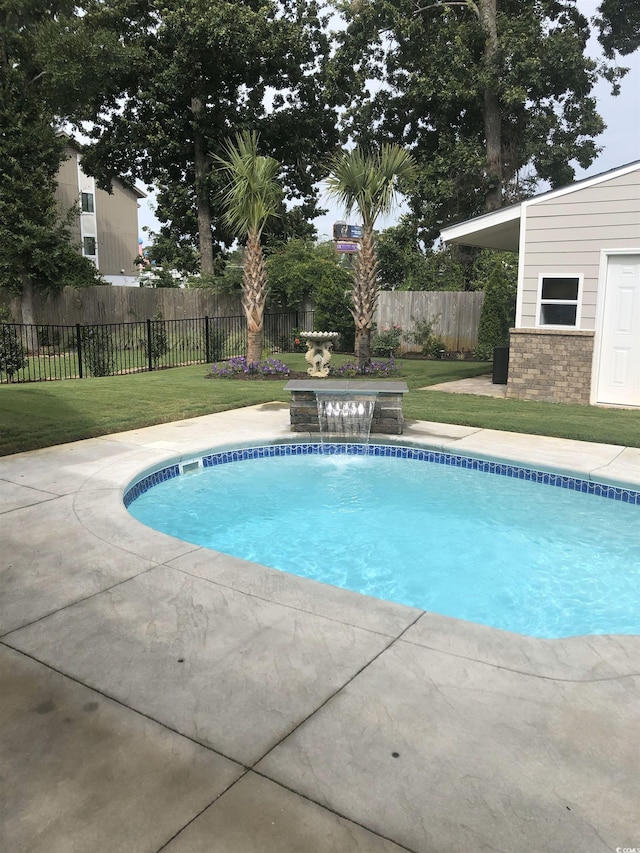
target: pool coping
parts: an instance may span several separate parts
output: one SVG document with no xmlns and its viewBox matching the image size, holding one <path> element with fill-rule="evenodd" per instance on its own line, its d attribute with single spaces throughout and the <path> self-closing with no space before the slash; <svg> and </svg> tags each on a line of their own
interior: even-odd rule
<svg viewBox="0 0 640 853">
<path fill-rule="evenodd" d="M 24 656 L 24 662 L 95 690 L 97 698 L 112 697 L 133 717 L 158 718 L 99 683 L 87 683 L 64 661 L 64 654 L 76 654 L 59 630 L 68 619 L 144 578 L 146 573 L 172 575 L 258 605 L 316 620 L 327 636 L 349 629 L 382 645 L 384 649 L 303 721 L 294 724 L 288 737 L 258 760 L 226 754 L 244 766 L 244 772 L 255 775 L 301 797 L 317 818 L 331 814 L 352 822 L 350 832 L 374 832 L 361 848 L 392 851 L 434 849 L 429 831 L 422 842 L 411 841 L 421 829 L 407 816 L 406 830 L 398 831 L 402 818 L 375 807 L 375 792 L 383 778 L 367 776 L 373 806 L 363 812 L 355 810 L 349 798 L 333 800 L 311 781 L 294 781 L 301 764 L 288 765 L 287 747 L 344 702 L 365 675 L 397 655 L 422 660 L 426 654 L 449 668 L 483 667 L 519 691 L 524 681 L 557 685 L 560 691 L 618 685 L 629 696 L 640 658 L 640 635 L 602 635 L 549 640 L 535 639 L 378 600 L 223 555 L 148 529 L 129 514 L 121 500 L 128 483 L 174 459 L 185 463 L 213 449 L 274 443 L 314 443 L 318 436 L 289 433 L 288 408 L 282 404 L 266 404 L 0 458 L 0 480 L 8 486 L 5 517 L 16 530 L 41 514 L 46 528 L 39 539 L 30 528 L 3 549 L 5 563 L 26 567 L 35 560 L 52 570 L 16 600 L 14 618 L 0 632 L 0 652 Z M 586 477 L 618 487 L 640 488 L 640 449 L 569 441 L 413 420 L 402 437 L 376 436 L 379 443 L 424 447 L 446 453 Z M 101 560 L 131 564 L 130 574 L 117 582 L 105 582 L 89 594 L 70 584 L 65 600 L 58 599 L 60 559 L 54 540 L 68 525 L 86 552 L 68 556 L 78 576 L 94 571 Z M 609 806 L 593 804 L 589 816 L 600 841 L 611 847 L 633 844 L 634 838 L 613 834 L 606 824 L 616 816 Z M 591 694 L 573 696 L 578 720 L 594 719 Z M 225 811 L 225 796 L 212 802 L 209 810 L 233 821 L 233 811 Z M 260 707 L 245 710 L 257 732 L 262 725 Z M 413 676 L 403 683 L 408 706 L 417 685 Z M 182 844 L 167 837 L 171 853 L 192 850 Z M 340 768 L 345 756 L 331 757 L 331 742 L 323 750 Z M 197 808 L 183 827 L 200 825 Z M 521 831 L 536 833 L 526 814 Z M 29 791 L 24 791 L 25 809 L 37 809 L 37 800 L 29 806 Z M 296 850 L 295 840 L 281 846 L 282 853 Z M 558 816 L 541 812 L 540 825 Z M 523 755 L 527 748 L 527 733 L 523 730 Z M 478 773 L 470 757 L 469 775 Z M 616 720 L 627 719 L 617 706 Z M 36 611 L 29 600 L 40 596 Z M 177 734 L 194 737 L 177 727 Z M 484 701 L 492 702 L 490 687 Z M 534 842 L 532 849 L 548 849 Z M 48 718 L 37 718 L 42 727 Z M 135 849 L 125 842 L 121 849 Z"/>
</svg>

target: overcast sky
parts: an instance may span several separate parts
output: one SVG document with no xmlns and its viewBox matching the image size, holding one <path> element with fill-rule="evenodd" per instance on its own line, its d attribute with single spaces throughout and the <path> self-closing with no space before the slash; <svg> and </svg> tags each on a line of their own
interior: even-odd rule
<svg viewBox="0 0 640 853">
<path fill-rule="evenodd" d="M 576 168 L 576 179 L 591 176 L 625 164 L 640 159 L 640 51 L 636 51 L 633 55 L 623 58 L 622 64 L 631 68 L 622 82 L 620 95 L 615 98 L 611 96 L 609 83 L 601 80 L 594 91 L 599 111 L 608 127 L 596 141 L 603 151 L 587 170 Z M 321 206 L 330 208 L 329 214 L 314 220 L 320 239 L 330 237 L 333 223 L 344 218 L 343 212 L 322 195 Z M 153 213 L 154 201 L 152 197 L 142 201 L 139 216 L 140 230 L 144 225 L 156 231 L 159 226 Z M 590 19 L 595 13 L 599 0 L 578 0 L 578 7 Z M 594 36 L 589 45 L 589 53 L 595 57 L 600 55 L 599 46 Z M 396 221 L 397 214 L 386 222 L 380 220 L 379 225 L 383 227 Z"/>
</svg>

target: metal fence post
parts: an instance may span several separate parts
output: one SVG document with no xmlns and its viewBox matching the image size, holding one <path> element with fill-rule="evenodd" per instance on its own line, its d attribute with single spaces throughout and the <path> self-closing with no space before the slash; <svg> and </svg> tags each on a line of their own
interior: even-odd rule
<svg viewBox="0 0 640 853">
<path fill-rule="evenodd" d="M 152 344 L 151 340 L 152 328 L 152 321 L 149 319 L 146 320 L 147 328 L 147 345 L 148 367 L 149 371 L 153 371 Z"/>
<path fill-rule="evenodd" d="M 78 368 L 79 378 L 83 378 L 82 350 L 82 343 L 81 328 L 80 324 L 76 324 L 76 344 L 78 364 Z"/>
<path fill-rule="evenodd" d="M 210 343 L 209 317 L 207 314 L 204 319 L 205 321 L 205 359 L 207 363 L 211 362 Z"/>
</svg>

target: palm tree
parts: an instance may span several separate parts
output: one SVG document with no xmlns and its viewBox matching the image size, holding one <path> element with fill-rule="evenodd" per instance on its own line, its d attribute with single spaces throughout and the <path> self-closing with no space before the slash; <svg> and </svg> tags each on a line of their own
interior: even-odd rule
<svg viewBox="0 0 640 853">
<path fill-rule="evenodd" d="M 228 139 L 223 148 L 223 156 L 215 156 L 219 170 L 228 178 L 221 198 L 226 209 L 224 220 L 239 239 L 247 238 L 243 264 L 242 301 L 247 321 L 248 334 L 247 361 L 254 364 L 259 362 L 262 354 L 263 324 L 267 285 L 266 271 L 261 242 L 261 235 L 268 218 L 277 215 L 283 197 L 283 193 L 277 180 L 280 164 L 274 158 L 261 156 L 257 152 L 258 138 L 257 133 L 246 131 L 235 136 L 235 144 Z"/>
<path fill-rule="evenodd" d="M 411 154 L 395 144 L 384 144 L 379 152 L 368 153 L 359 148 L 339 152 L 329 160 L 330 175 L 327 179 L 328 190 L 344 207 L 348 216 L 355 208 L 362 221 L 361 248 L 355 263 L 351 312 L 355 323 L 355 353 L 360 370 L 370 362 L 370 343 L 372 322 L 378 294 L 377 268 L 378 264 L 374 234 L 374 226 L 379 216 L 390 212 L 396 200 L 400 183 L 406 189 L 417 175 L 417 164 Z"/>
</svg>

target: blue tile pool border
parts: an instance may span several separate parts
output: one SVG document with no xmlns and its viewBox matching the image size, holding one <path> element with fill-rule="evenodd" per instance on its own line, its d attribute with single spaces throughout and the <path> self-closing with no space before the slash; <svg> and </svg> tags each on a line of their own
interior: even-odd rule
<svg viewBox="0 0 640 853">
<path fill-rule="evenodd" d="M 144 477 L 128 488 L 124 496 L 124 504 L 127 507 L 140 496 L 156 485 L 180 475 L 180 469 L 179 464 L 175 463 L 158 470 Z"/>
<path fill-rule="evenodd" d="M 399 445 L 314 442 L 275 444 L 226 450 L 203 455 L 197 460 L 204 469 L 227 463 L 270 457 L 316 455 L 355 455 L 407 459 L 435 463 L 518 479 L 575 491 L 640 506 L 640 491 L 618 486 L 613 486 L 563 474 L 545 472 L 508 463 L 495 462 L 420 448 Z M 181 475 L 180 463 L 173 463 L 143 477 L 126 489 L 123 499 L 126 507 L 157 484 Z"/>
</svg>

